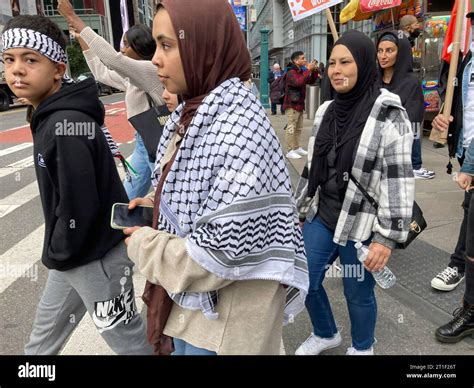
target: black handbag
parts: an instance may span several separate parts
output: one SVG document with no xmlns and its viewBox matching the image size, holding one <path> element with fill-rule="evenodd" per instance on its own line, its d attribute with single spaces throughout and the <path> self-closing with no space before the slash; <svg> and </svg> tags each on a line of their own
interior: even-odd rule
<svg viewBox="0 0 474 388">
<path fill-rule="evenodd" d="M 148 154 L 149 160 L 150 162 L 154 163 L 156 159 L 156 153 L 160 137 L 161 137 L 165 125 L 170 115 L 170 112 L 166 105 L 157 106 L 149 95 L 146 94 L 150 107 L 148 110 L 129 118 L 129 121 L 141 137 Z"/>
<path fill-rule="evenodd" d="M 427 227 L 427 223 L 423 216 L 423 212 L 415 200 L 413 203 L 412 216 L 411 221 L 409 226 L 410 228 L 406 241 L 402 243 L 397 243 L 396 249 L 404 249 L 409 246 L 412 241 Z M 350 173 L 350 178 L 356 186 L 363 194 L 371 205 L 377 210 L 380 205 L 368 193 Z"/>
</svg>

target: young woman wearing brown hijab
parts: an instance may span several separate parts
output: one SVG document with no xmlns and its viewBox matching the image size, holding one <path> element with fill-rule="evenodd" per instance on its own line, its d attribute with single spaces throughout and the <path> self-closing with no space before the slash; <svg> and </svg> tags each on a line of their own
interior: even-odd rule
<svg viewBox="0 0 474 388">
<path fill-rule="evenodd" d="M 148 279 L 146 304 L 157 312 L 147 320 L 152 329 L 148 336 L 158 351 L 164 334 L 174 338 L 175 354 L 279 354 L 283 320 L 290 320 L 303 309 L 308 283 L 306 260 L 289 178 L 280 144 L 261 104 L 243 83 L 250 78 L 250 58 L 240 28 L 227 0 L 202 0 L 195 2 L 180 0 L 164 0 L 158 7 L 154 21 L 153 34 L 157 41 L 157 51 L 153 59 L 159 77 L 169 92 L 179 94 L 184 101 L 173 113 L 167 124 L 160 142 L 155 170 L 154 227 L 126 229 L 129 256 Z M 163 288 L 173 301 L 166 324 L 152 300 L 158 286 Z M 142 203 L 152 204 L 150 199 L 142 199 L 131 204 Z"/>
</svg>

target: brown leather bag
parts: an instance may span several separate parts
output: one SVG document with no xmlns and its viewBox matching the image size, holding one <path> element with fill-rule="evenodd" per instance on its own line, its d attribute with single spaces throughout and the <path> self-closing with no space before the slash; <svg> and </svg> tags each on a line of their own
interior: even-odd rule
<svg viewBox="0 0 474 388">
<path fill-rule="evenodd" d="M 155 355 L 170 355 L 174 350 L 173 339 L 163 333 L 167 321 L 172 308 L 173 302 L 166 291 L 162 286 L 151 283 L 147 281 L 146 284 L 142 299 L 147 306 L 147 339 L 154 349 Z"/>
</svg>

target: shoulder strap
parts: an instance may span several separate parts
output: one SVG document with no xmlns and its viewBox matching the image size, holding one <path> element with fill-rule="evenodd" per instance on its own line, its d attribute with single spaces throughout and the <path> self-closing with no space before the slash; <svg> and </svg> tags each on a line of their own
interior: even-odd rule
<svg viewBox="0 0 474 388">
<path fill-rule="evenodd" d="M 149 105 L 150 108 L 155 107 L 155 103 L 154 101 L 148 93 L 145 93 L 148 101 Z"/>
<path fill-rule="evenodd" d="M 368 193 L 353 176 L 351 172 L 350 177 L 350 178 L 356 186 L 362 193 L 371 205 L 377 210 L 379 206 L 378 204 L 373 197 L 368 194 Z"/>
</svg>

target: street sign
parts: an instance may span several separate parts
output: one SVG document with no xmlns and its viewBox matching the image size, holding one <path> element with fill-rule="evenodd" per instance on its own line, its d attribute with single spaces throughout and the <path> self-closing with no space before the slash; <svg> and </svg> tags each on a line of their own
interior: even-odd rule
<svg viewBox="0 0 474 388">
<path fill-rule="evenodd" d="M 337 4 L 342 3 L 343 0 L 288 0 L 289 7 L 294 21 L 300 20 L 312 15 L 320 12 Z"/>
</svg>

